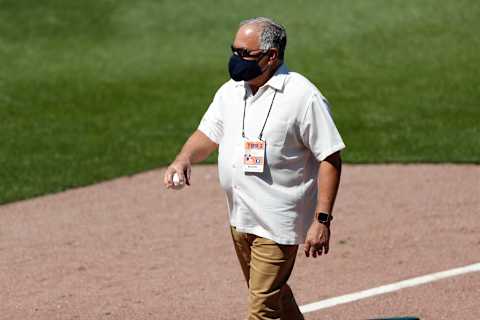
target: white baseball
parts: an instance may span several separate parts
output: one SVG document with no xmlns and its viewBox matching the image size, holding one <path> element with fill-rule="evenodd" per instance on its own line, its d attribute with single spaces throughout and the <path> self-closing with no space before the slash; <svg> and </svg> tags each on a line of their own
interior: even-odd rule
<svg viewBox="0 0 480 320">
<path fill-rule="evenodd" d="M 176 173 L 174 173 L 172 181 L 173 183 L 173 189 L 178 190 L 182 189 L 185 185 L 186 184 L 182 181 L 180 181 L 179 175 Z"/>
</svg>

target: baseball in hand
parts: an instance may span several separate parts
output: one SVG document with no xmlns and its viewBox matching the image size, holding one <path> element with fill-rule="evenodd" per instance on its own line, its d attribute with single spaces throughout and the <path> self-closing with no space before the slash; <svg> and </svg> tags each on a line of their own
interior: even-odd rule
<svg viewBox="0 0 480 320">
<path fill-rule="evenodd" d="M 182 189 L 185 185 L 185 183 L 184 181 L 180 181 L 179 175 L 176 173 L 175 172 L 172 179 L 173 183 L 173 188 L 174 190 L 178 190 Z"/>
</svg>

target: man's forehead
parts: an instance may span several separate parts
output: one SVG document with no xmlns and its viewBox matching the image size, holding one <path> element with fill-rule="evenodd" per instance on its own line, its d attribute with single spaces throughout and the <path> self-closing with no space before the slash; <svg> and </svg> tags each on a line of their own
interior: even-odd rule
<svg viewBox="0 0 480 320">
<path fill-rule="evenodd" d="M 248 24 L 240 27 L 237 32 L 235 37 L 234 44 L 236 47 L 245 48 L 258 48 L 260 43 L 260 39 L 261 27 L 257 24 Z"/>
</svg>

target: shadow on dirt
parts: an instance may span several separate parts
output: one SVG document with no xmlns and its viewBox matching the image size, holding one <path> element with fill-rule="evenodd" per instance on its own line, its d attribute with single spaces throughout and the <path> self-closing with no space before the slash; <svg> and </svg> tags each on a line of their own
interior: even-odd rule
<svg viewBox="0 0 480 320">
<path fill-rule="evenodd" d="M 419 320 L 421 319 L 417 317 L 413 317 L 407 316 L 409 317 L 397 317 L 381 318 L 377 318 L 367 319 L 370 320 Z"/>
</svg>

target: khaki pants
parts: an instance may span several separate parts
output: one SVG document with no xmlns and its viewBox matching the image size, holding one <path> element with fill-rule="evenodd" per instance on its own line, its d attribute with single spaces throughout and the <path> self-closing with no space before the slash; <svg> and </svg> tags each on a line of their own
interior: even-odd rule
<svg viewBox="0 0 480 320">
<path fill-rule="evenodd" d="M 235 249 L 244 275 L 246 279 L 249 290 L 248 320 L 268 320 L 272 319 L 291 320 L 303 320 L 304 318 L 300 311 L 290 288 L 287 284 L 287 280 L 292 272 L 298 248 L 298 245 L 280 245 L 271 240 L 267 239 L 252 234 L 237 232 L 235 227 L 231 227 L 231 231 Z"/>
</svg>

